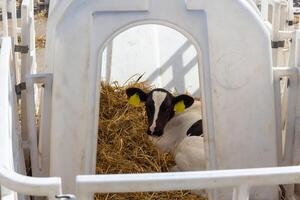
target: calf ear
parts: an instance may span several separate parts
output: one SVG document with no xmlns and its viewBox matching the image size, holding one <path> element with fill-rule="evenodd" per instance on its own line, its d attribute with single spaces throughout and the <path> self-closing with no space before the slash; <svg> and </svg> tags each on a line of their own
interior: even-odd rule
<svg viewBox="0 0 300 200">
<path fill-rule="evenodd" d="M 181 96 L 174 97 L 173 101 L 174 109 L 175 112 L 182 112 L 187 108 L 191 106 L 194 102 L 194 101 L 193 97 L 192 97 L 188 95 L 179 95 Z"/>
<path fill-rule="evenodd" d="M 148 96 L 149 95 L 142 90 L 138 88 L 128 88 L 126 91 L 127 96 L 129 100 L 129 104 L 136 106 L 139 106 L 141 101 L 144 102 L 145 102 Z"/>
</svg>

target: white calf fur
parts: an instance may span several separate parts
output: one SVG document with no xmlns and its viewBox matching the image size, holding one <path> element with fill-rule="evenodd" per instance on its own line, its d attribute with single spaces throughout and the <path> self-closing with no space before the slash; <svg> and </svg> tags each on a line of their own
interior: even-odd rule
<svg viewBox="0 0 300 200">
<path fill-rule="evenodd" d="M 175 161 L 177 165 L 176 166 L 177 170 L 182 171 L 198 171 L 205 170 L 206 168 L 206 164 L 204 148 L 204 141 L 203 137 L 197 136 L 191 136 L 193 137 L 188 137 L 184 138 L 180 144 L 177 147 L 173 153 L 174 153 Z"/>
<path fill-rule="evenodd" d="M 150 140 L 152 141 L 161 152 L 170 152 L 174 151 L 177 145 L 179 145 L 183 139 L 187 137 L 186 133 L 189 128 L 196 122 L 200 119 L 202 118 L 201 113 L 201 102 L 199 101 L 195 101 L 193 105 L 185 110 L 184 112 L 180 113 L 176 113 L 174 117 L 168 122 L 164 129 L 164 134 L 160 137 L 155 137 L 149 136 Z"/>
<path fill-rule="evenodd" d="M 175 158 L 176 165 L 172 169 L 173 172 L 186 171 L 201 171 L 206 170 L 206 164 L 204 148 L 204 138 L 199 136 L 193 136 L 191 137 L 187 137 L 183 139 L 181 143 L 177 146 L 173 154 Z M 207 199 L 207 194 L 205 190 L 193 190 L 192 193 Z"/>
<path fill-rule="evenodd" d="M 189 171 L 206 170 L 206 164 L 204 148 L 204 141 L 203 137 L 198 136 L 194 136 L 190 137 L 186 135 L 188 129 L 197 121 L 202 118 L 201 115 L 201 102 L 196 100 L 192 106 L 181 113 L 176 113 L 174 117 L 168 122 L 164 130 L 164 134 L 160 137 L 155 137 L 149 136 L 150 139 L 156 146 L 161 152 L 172 152 L 175 159 L 176 165 L 171 171 Z"/>
<path fill-rule="evenodd" d="M 152 125 L 150 127 L 150 131 L 153 133 L 155 129 L 156 125 L 156 121 L 158 117 L 160 107 L 162 103 L 166 97 L 166 93 L 164 92 L 156 91 L 152 93 L 153 97 L 153 100 L 155 104 L 155 111 Z"/>
</svg>

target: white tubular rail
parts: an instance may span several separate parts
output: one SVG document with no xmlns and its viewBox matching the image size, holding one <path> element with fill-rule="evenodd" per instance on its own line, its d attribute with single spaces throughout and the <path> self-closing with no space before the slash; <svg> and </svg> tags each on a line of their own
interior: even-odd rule
<svg viewBox="0 0 300 200">
<path fill-rule="evenodd" d="M 7 11 L 11 13 L 11 35 L 9 36 L 13 37 L 15 45 L 16 43 L 17 45 L 17 31 L 18 33 L 17 21 L 16 4 L 16 0 L 5 0 L 7 1 L 7 5 L 8 7 Z"/>
<path fill-rule="evenodd" d="M 56 177 L 50 178 L 37 178 L 25 176 L 16 173 L 6 169 L 2 167 L 0 167 L 0 184 L 6 188 L 26 195 L 39 196 L 46 196 L 50 199 L 55 199 L 55 195 L 61 194 L 62 193 L 61 188 L 61 179 Z"/>
<path fill-rule="evenodd" d="M 31 0 L 23 0 L 22 3 L 21 9 L 22 21 L 22 45 L 24 46 L 28 46 L 29 50 L 29 53 L 25 54 L 22 55 L 22 68 L 25 68 L 24 69 L 21 73 L 22 82 L 26 80 L 25 79 L 26 74 L 36 73 L 36 59 L 35 40 L 35 36 L 34 15 L 34 8 L 33 1 Z"/>
<path fill-rule="evenodd" d="M 76 182 L 77 184 L 77 197 L 81 200 L 87 200 L 94 193 L 114 193 L 137 192 L 171 191 L 176 190 L 193 190 L 208 189 L 232 187 L 235 191 L 233 197 L 236 200 L 244 200 L 249 198 L 249 190 L 254 186 L 262 186 L 300 183 L 300 166 L 295 166 L 293 167 L 285 167 L 267 168 L 249 169 L 227 170 L 193 172 L 162 173 L 114 175 L 87 175 L 77 176 Z"/>
</svg>

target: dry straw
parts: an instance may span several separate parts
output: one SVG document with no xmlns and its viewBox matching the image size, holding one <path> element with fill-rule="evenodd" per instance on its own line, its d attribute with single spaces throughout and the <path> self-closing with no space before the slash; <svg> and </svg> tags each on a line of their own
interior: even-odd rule
<svg viewBox="0 0 300 200">
<path fill-rule="evenodd" d="M 125 92 L 126 86 L 119 86 L 116 81 L 114 84 L 110 85 L 102 83 L 99 120 L 99 133 L 97 156 L 97 165 L 96 170 L 98 174 L 110 174 L 133 173 L 162 172 L 168 172 L 170 168 L 174 165 L 174 160 L 170 154 L 160 154 L 157 150 L 149 141 L 145 133 L 147 125 L 144 108 L 142 107 L 134 107 L 127 104 L 127 98 Z M 200 200 L 201 198 L 191 194 L 187 191 L 175 191 L 177 192 L 141 193 L 119 194 L 95 194 L 95 200 L 105 199 L 128 200 L 179 200 L 183 199 L 190 200 Z M 147 91 L 152 88 L 146 83 L 135 83 L 128 85 L 141 88 Z"/>
</svg>

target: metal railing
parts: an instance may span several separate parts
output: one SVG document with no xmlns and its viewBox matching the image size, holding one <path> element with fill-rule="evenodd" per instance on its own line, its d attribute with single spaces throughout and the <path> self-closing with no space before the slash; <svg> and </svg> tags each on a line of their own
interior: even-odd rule
<svg viewBox="0 0 300 200">
<path fill-rule="evenodd" d="M 10 36 L 14 38 L 14 43 L 17 43 L 17 36 L 20 31 L 20 29 L 17 25 L 17 19 L 16 4 L 16 0 L 0 0 L 0 8 L 2 11 L 2 23 L 3 21 L 2 28 L 2 35 L 0 32 L 0 36 Z M 8 17 L 8 13 L 12 14 L 11 15 L 11 19 L 9 22 Z"/>
<path fill-rule="evenodd" d="M 88 200 L 93 193 L 115 193 L 148 192 L 162 191 L 185 190 L 215 189 L 218 188 L 233 188 L 234 190 L 232 198 L 234 200 L 244 200 L 249 199 L 249 192 L 252 187 L 257 186 L 263 186 L 300 183 L 300 166 L 296 166 L 294 167 L 284 167 L 268 168 L 248 169 L 226 170 L 212 171 L 188 172 L 145 174 L 108 175 L 91 175 L 77 176 L 76 182 L 77 186 L 77 197 L 81 200 Z"/>
<path fill-rule="evenodd" d="M 0 161 L 0 178 L 1 198 L 4 196 L 10 196 L 10 199 L 15 199 L 15 192 L 28 195 L 41 196 L 47 196 L 50 200 L 55 199 L 55 195 L 58 195 L 62 193 L 61 188 L 61 178 L 36 178 L 25 176 L 15 172 L 15 169 L 22 165 L 23 159 L 15 160 L 14 157 L 22 158 L 23 152 L 22 145 L 17 143 L 22 141 L 18 126 L 16 95 L 15 90 L 15 73 L 13 51 L 11 38 L 7 37 L 3 37 L 1 40 L 0 59 L 0 114 L 0 154 L 1 152 Z"/>
<path fill-rule="evenodd" d="M 58 195 L 62 193 L 61 186 L 61 179 L 59 178 L 54 177 L 50 178 L 37 178 L 25 176 L 19 174 L 7 169 L 0 167 L 0 184 L 6 188 L 19 193 L 32 196 L 45 196 L 49 198 L 49 200 L 54 200 L 56 195 Z"/>
<path fill-rule="evenodd" d="M 232 200 L 242 200 L 249 199 L 250 193 L 250 189 L 255 186 L 263 186 L 295 184 L 300 183 L 300 166 L 294 166 L 290 167 L 278 167 L 270 168 L 248 169 L 227 170 L 215 171 L 189 172 L 153 174 L 134 174 L 112 175 L 93 175 L 77 176 L 76 182 L 77 188 L 77 195 L 80 200 L 86 200 L 90 199 L 93 193 L 108 193 L 141 192 L 169 191 L 176 190 L 194 190 L 209 189 L 226 188 L 230 187 L 234 189 Z M 298 81 L 300 73 L 299 68 L 293 67 L 283 67 L 279 68 L 274 68 L 274 81 L 277 130 L 279 162 L 282 165 L 290 165 L 293 161 L 294 142 L 296 137 L 295 130 L 295 116 Z M 285 144 L 283 148 L 282 144 L 282 135 L 281 130 L 283 129 L 281 119 L 281 104 L 280 81 L 284 77 L 289 78 L 289 83 L 287 103 L 288 106 L 286 110 L 287 114 Z M 287 194 L 292 199 L 294 194 L 292 191 Z"/>
</svg>

